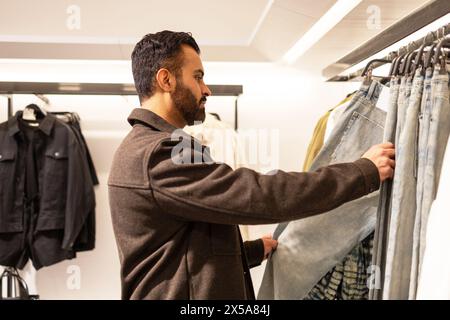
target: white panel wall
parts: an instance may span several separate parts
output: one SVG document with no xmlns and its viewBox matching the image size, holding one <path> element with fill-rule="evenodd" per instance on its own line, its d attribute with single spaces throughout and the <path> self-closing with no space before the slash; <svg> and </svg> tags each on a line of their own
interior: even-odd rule
<svg viewBox="0 0 450 320">
<path fill-rule="evenodd" d="M 94 251 L 82 253 L 75 259 L 42 269 L 37 272 L 37 287 L 42 299 L 120 299 L 120 266 L 110 218 L 106 183 L 111 161 L 115 150 L 130 128 L 126 119 L 131 110 L 138 105 L 137 97 L 103 96 L 48 96 L 51 101 L 50 111 L 74 111 L 80 114 L 82 121 L 82 127 L 94 160 L 100 180 L 100 186 L 96 187 L 97 209 L 97 245 Z M 204 63 L 206 74 L 205 79 L 208 84 L 244 84 L 244 93 L 239 99 L 239 127 L 244 130 L 253 129 L 275 130 L 279 135 L 278 149 L 270 155 L 277 158 L 278 167 L 283 170 L 294 171 L 301 169 L 306 150 L 316 122 L 323 113 L 343 99 L 345 95 L 358 87 L 356 83 L 332 84 L 290 68 L 271 64 L 231 63 Z M 47 81 L 82 82 L 107 82 L 125 83 L 133 82 L 129 62 L 35 61 L 5 60 L 0 62 L 0 81 Z M 207 110 L 218 113 L 231 124 L 233 120 L 234 99 L 230 98 L 212 97 L 208 99 Z M 31 102 L 39 102 L 34 96 L 14 96 L 15 110 L 21 109 Z M 250 228 L 250 237 L 255 238 L 272 231 L 274 226 L 255 226 Z M 265 265 L 251 270 L 257 292 Z M 0 118 L 6 108 L 6 99 L 2 98 Z"/>
</svg>

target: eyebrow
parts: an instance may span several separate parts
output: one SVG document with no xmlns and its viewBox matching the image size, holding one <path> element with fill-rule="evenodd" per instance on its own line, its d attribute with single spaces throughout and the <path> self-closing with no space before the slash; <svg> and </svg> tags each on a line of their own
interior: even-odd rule
<svg viewBox="0 0 450 320">
<path fill-rule="evenodd" d="M 202 69 L 198 69 L 193 72 L 195 73 L 200 73 L 203 77 L 204 75 L 204 71 Z"/>
</svg>

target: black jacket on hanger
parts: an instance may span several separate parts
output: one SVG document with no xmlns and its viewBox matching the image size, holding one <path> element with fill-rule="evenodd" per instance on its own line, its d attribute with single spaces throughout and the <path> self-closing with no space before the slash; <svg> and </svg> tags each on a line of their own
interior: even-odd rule
<svg viewBox="0 0 450 320">
<path fill-rule="evenodd" d="M 99 184 L 98 178 L 94 164 L 86 141 L 81 130 L 78 114 L 71 112 L 51 112 L 51 114 L 56 115 L 58 119 L 63 120 L 75 134 L 81 147 L 83 155 L 86 159 L 93 184 L 95 186 Z M 74 245 L 74 250 L 77 252 L 93 250 L 95 246 L 96 224 L 95 209 L 94 207 L 88 215 L 85 223 Z"/>
<path fill-rule="evenodd" d="M 74 132 L 65 124 L 50 113 L 38 120 L 40 126 L 32 127 L 23 118 L 20 110 L 15 116 L 0 125 L 0 265 L 23 267 L 29 258 L 32 259 L 34 267 L 38 269 L 75 256 L 74 245 L 86 221 L 88 214 L 94 210 L 95 202 L 92 179 L 81 147 Z"/>
</svg>

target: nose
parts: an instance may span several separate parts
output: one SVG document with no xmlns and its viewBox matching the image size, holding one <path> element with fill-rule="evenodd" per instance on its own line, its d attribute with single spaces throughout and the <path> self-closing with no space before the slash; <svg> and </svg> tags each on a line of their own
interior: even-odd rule
<svg viewBox="0 0 450 320">
<path fill-rule="evenodd" d="M 207 85 L 204 85 L 203 87 L 202 94 L 205 96 L 210 96 L 211 94 L 211 92 Z"/>
</svg>

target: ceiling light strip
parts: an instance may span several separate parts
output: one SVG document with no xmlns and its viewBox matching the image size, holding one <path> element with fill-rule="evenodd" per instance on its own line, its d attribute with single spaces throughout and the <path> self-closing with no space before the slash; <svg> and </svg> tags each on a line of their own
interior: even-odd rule
<svg viewBox="0 0 450 320">
<path fill-rule="evenodd" d="M 333 28 L 349 13 L 363 1 L 361 0 L 338 0 L 293 46 L 286 53 L 283 57 L 283 60 L 289 64 L 293 63 L 316 43 L 327 33 Z"/>
</svg>

